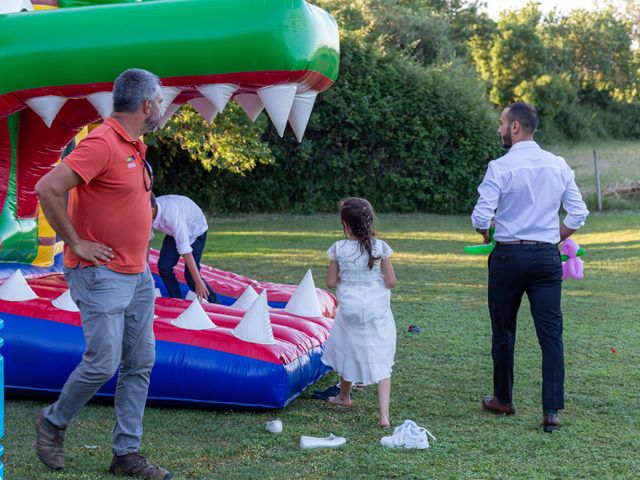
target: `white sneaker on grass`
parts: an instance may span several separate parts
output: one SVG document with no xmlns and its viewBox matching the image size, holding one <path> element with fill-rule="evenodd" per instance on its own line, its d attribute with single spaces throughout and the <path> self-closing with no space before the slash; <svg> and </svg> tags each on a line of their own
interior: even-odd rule
<svg viewBox="0 0 640 480">
<path fill-rule="evenodd" d="M 427 430 L 418 426 L 416 423 L 411 420 L 406 420 L 403 424 L 395 428 L 393 435 L 382 437 L 380 443 L 384 446 L 392 448 L 409 448 L 424 449 L 429 448 L 429 437 L 431 437 L 434 442 L 437 439 Z"/>
<path fill-rule="evenodd" d="M 346 439 L 343 437 L 338 437 L 331 434 L 327 437 L 300 436 L 300 449 L 323 448 L 331 448 L 340 446 L 346 443 Z"/>
</svg>

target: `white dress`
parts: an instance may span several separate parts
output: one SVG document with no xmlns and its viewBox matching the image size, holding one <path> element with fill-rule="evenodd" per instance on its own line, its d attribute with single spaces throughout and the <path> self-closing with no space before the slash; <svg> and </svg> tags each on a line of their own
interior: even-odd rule
<svg viewBox="0 0 640 480">
<path fill-rule="evenodd" d="M 373 384 L 383 379 L 390 377 L 394 360 L 396 345 L 396 328 L 390 305 L 390 290 L 385 287 L 381 269 L 381 260 L 376 260 L 372 270 L 368 268 L 368 253 L 361 251 L 357 240 L 340 240 L 332 245 L 327 254 L 332 261 L 337 261 L 339 266 L 339 281 L 337 287 L 338 306 L 335 320 L 323 353 L 322 362 L 331 367 L 346 381 Z M 383 241 L 375 239 L 372 246 L 374 256 L 388 259 L 394 251 Z"/>
</svg>

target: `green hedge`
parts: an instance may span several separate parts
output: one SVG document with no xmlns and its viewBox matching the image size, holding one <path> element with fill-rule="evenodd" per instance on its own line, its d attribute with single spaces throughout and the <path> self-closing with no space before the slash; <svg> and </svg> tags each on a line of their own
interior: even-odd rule
<svg viewBox="0 0 640 480">
<path fill-rule="evenodd" d="M 364 42 L 347 33 L 341 40 L 341 72 L 333 88 L 319 95 L 303 142 L 298 144 L 290 129 L 281 140 L 272 126 L 266 130 L 265 138 L 276 161 L 271 165 L 259 165 L 251 172 L 243 176 L 214 168 L 208 172 L 182 152 L 168 158 L 161 144 L 150 150 L 149 157 L 156 167 L 156 189 L 158 193 L 186 193 L 211 212 L 293 211 L 297 212 L 334 211 L 338 199 L 351 195 L 365 196 L 381 211 L 468 212 L 476 200 L 476 189 L 486 168 L 487 162 L 501 153 L 497 133 L 497 115 L 490 107 L 473 71 L 459 64 L 423 67 L 401 56 L 385 56 Z"/>
</svg>

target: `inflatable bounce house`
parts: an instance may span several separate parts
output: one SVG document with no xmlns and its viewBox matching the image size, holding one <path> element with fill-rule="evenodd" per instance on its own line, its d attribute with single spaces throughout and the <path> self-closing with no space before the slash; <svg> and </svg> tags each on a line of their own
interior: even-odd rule
<svg viewBox="0 0 640 480">
<path fill-rule="evenodd" d="M 6 392 L 11 395 L 55 398 L 85 349 L 79 314 L 61 274 L 61 247 L 41 211 L 34 190 L 35 183 L 57 163 L 71 140 L 81 141 L 89 126 L 112 114 L 112 81 L 127 68 L 140 67 L 158 74 L 163 82 L 164 123 L 186 102 L 210 121 L 223 112 L 228 101 L 236 101 L 254 122 L 263 108 L 282 137 L 288 122 L 301 141 L 317 94 L 330 87 L 337 75 L 339 59 L 338 31 L 333 17 L 302 0 L 40 0 L 1 0 L 0 5 L 0 275 L 0 318 L 3 322 Z M 319 359 L 335 314 L 335 297 L 315 287 L 309 271 L 298 286 L 267 283 L 203 266 L 202 275 L 215 291 L 223 304 L 209 304 L 161 297 L 164 288 L 158 276 L 155 310 L 156 359 L 149 392 L 149 402 L 177 406 L 282 408 L 327 371 Z M 115 377 L 98 392 L 97 397 L 111 398 L 115 385 Z M 157 275 L 157 252 L 151 253 L 151 270 Z"/>
</svg>

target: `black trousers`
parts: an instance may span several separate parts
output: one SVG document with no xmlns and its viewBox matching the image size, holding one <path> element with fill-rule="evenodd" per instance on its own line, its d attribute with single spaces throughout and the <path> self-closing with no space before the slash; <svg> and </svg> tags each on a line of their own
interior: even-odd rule
<svg viewBox="0 0 640 480">
<path fill-rule="evenodd" d="M 549 244 L 518 245 L 496 245 L 489 259 L 488 303 L 492 325 L 492 346 L 494 395 L 503 403 L 512 404 L 514 356 L 517 316 L 523 294 L 527 294 L 542 355 L 542 409 L 564 409 L 564 366 L 562 332 L 564 327 L 561 309 L 561 295 L 562 269 L 559 251 L 555 245 Z"/>
</svg>

